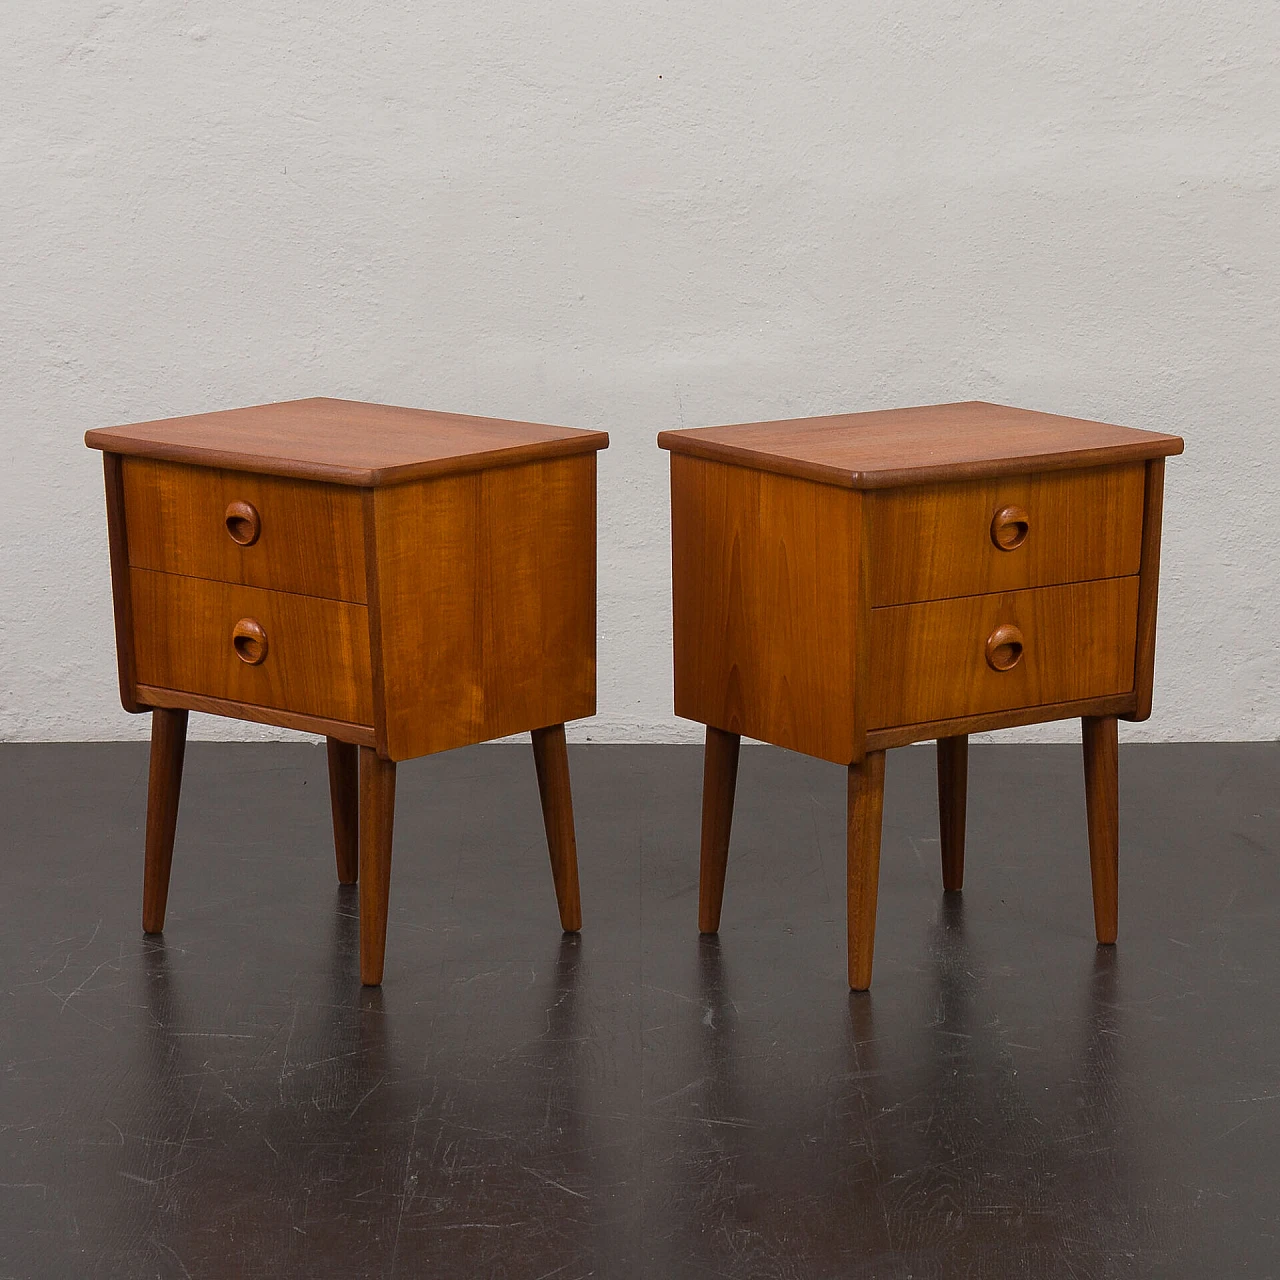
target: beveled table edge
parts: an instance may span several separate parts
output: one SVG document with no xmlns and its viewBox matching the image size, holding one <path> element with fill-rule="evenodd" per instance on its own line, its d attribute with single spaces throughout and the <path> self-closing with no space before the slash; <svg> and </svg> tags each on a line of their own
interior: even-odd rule
<svg viewBox="0 0 1280 1280">
<path fill-rule="evenodd" d="M 842 468 L 693 437 L 690 431 L 662 431 L 657 438 L 658 447 L 673 453 L 855 490 L 874 490 L 1062 470 L 1078 469 L 1143 461 L 1182 454 L 1185 445 L 1181 438 L 1146 432 L 1150 439 L 1105 447 L 904 468 L 888 468 L 871 471 Z"/>
<path fill-rule="evenodd" d="M 307 459 L 245 454 L 235 450 L 166 443 L 127 435 L 128 427 L 94 428 L 85 433 L 84 442 L 89 448 L 126 456 L 144 457 L 205 467 L 340 484 L 360 488 L 384 487 L 430 477 L 463 474 L 543 460 L 597 452 L 609 447 L 609 433 L 583 430 L 581 435 L 393 466 L 364 468 L 322 463 Z"/>
</svg>

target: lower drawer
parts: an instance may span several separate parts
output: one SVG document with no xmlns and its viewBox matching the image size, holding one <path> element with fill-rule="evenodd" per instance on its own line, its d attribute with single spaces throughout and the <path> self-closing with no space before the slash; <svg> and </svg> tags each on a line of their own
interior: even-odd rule
<svg viewBox="0 0 1280 1280">
<path fill-rule="evenodd" d="M 1138 581 L 1134 576 L 872 609 L 871 614 L 868 728 L 886 728 L 1128 692 L 1133 687 Z"/>
<path fill-rule="evenodd" d="M 130 573 L 135 637 L 136 670 L 138 683 L 362 725 L 372 725 L 372 688 L 367 610 L 366 606 L 134 568 Z"/>
</svg>

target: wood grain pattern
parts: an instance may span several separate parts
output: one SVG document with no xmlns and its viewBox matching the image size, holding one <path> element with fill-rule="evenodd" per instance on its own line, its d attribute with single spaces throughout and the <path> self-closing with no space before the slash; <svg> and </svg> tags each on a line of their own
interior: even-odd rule
<svg viewBox="0 0 1280 1280">
<path fill-rule="evenodd" d="M 960 892 L 963 884 L 967 799 L 968 736 L 956 735 L 937 739 L 937 777 L 939 809 L 940 848 L 944 891 Z"/>
<path fill-rule="evenodd" d="M 84 436 L 87 446 L 113 452 L 213 467 L 368 487 L 400 483 L 435 475 L 455 474 L 601 450 L 608 446 L 608 435 L 601 432 L 323 398 L 312 398 L 91 430 Z"/>
<path fill-rule="evenodd" d="M 376 739 L 372 727 L 290 712 L 284 709 L 272 708 L 154 686 L 138 685 L 139 695 L 148 707 L 178 708 L 241 719 L 331 737 L 357 745 L 376 746 Z"/>
<path fill-rule="evenodd" d="M 871 614 L 871 704 L 867 721 L 872 729 L 1131 692 L 1133 685 L 1133 651 L 1137 614 L 1138 578 L 1130 577 L 876 609 Z M 1023 634 L 1025 647 L 1020 661 L 1007 671 L 992 670 L 983 655 L 988 638 L 1000 625 L 1015 625 Z"/>
<path fill-rule="evenodd" d="M 187 710 L 156 708 L 152 713 L 152 723 L 145 845 L 143 904 L 143 928 L 146 933 L 161 933 L 164 927 L 184 761 L 188 716 Z"/>
<path fill-rule="evenodd" d="M 543 817 L 561 925 L 565 932 L 578 932 L 582 926 L 582 919 L 570 775 L 564 725 L 560 724 L 532 730 L 531 738 Z"/>
<path fill-rule="evenodd" d="M 665 432 L 658 436 L 659 447 L 686 455 L 849 488 L 871 489 L 1115 464 L 1182 453 L 1183 443 L 1179 437 L 982 402 L 972 402 Z"/>
<path fill-rule="evenodd" d="M 386 723 L 385 754 L 399 760 L 591 715 L 595 710 L 595 458 L 593 454 L 379 489 L 373 494 L 379 629 L 375 667 L 381 669 Z"/>
<path fill-rule="evenodd" d="M 1109 944 L 1116 942 L 1118 930 L 1118 865 L 1119 843 L 1118 756 L 1117 720 L 1114 716 L 1082 718 L 1082 735 L 1088 832 L 1096 935 L 1098 943 Z"/>
<path fill-rule="evenodd" d="M 1133 706 L 1133 692 L 1027 707 L 872 730 L 867 733 L 866 750 L 885 750 L 950 736 L 988 732 L 1057 720 L 1077 718 L 1087 715 L 1117 715 Z"/>
<path fill-rule="evenodd" d="M 122 459 L 118 454 L 107 452 L 103 456 L 116 649 L 120 700 L 126 712 L 137 713 L 147 709 L 138 701 L 131 597 L 129 575 L 127 520 Z"/>
<path fill-rule="evenodd" d="M 1151 714 L 1153 694 L 1164 477 L 1164 459 L 1156 459 L 1147 464 L 1145 478 L 1144 511 L 1135 662 L 1135 707 L 1123 718 L 1134 721 L 1145 721 Z"/>
<path fill-rule="evenodd" d="M 396 764 L 382 758 L 373 749 L 361 747 L 359 766 L 359 864 L 360 964 L 362 985 L 379 986 L 383 977 L 388 915 L 395 804 Z"/>
<path fill-rule="evenodd" d="M 134 569 L 131 575 L 138 679 L 141 683 L 356 724 L 373 723 L 368 628 L 365 606 Z M 245 616 L 259 620 L 269 639 L 269 657 L 257 666 L 239 660 L 232 646 L 232 629 Z"/>
<path fill-rule="evenodd" d="M 1000 479 L 925 485 L 877 493 L 868 501 L 868 538 L 872 548 L 870 598 L 874 607 L 1138 574 L 1141 556 L 1144 467 L 1140 463 L 1116 467 L 1008 476 Z M 990 533 L 994 515 L 1003 508 L 1021 508 L 1029 521 L 1026 538 L 1011 551 L 998 547 Z"/>
<path fill-rule="evenodd" d="M 854 708 L 855 608 L 858 597 L 859 525 L 854 496 L 829 487 L 688 457 L 672 456 L 673 616 L 676 714 L 845 765 L 856 756 Z"/>
<path fill-rule="evenodd" d="M 362 603 L 366 600 L 365 559 L 360 492 L 348 487 L 190 466 L 147 458 L 130 458 L 123 461 L 124 484 L 129 523 L 129 564 L 151 570 Z M 260 519 L 260 530 L 251 544 L 242 546 L 227 530 L 227 509 L 238 502 L 253 507 Z"/>
<path fill-rule="evenodd" d="M 704 756 L 698 916 L 700 932 L 706 934 L 718 933 L 721 916 L 740 752 L 740 735 L 707 726 Z"/>
<path fill-rule="evenodd" d="M 357 883 L 358 876 L 359 812 L 358 747 L 329 736 L 326 740 L 328 771 L 337 872 L 339 883 L 348 885 Z"/>
<path fill-rule="evenodd" d="M 871 986 L 877 906 L 882 823 L 884 770 L 884 752 L 868 752 L 862 762 L 850 766 L 848 772 L 847 843 L 847 930 L 849 987 L 855 991 L 865 991 Z"/>
</svg>

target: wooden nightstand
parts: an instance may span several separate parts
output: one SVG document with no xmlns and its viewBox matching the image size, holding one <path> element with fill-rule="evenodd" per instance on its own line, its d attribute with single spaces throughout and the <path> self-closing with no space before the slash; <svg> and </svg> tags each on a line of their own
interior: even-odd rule
<svg viewBox="0 0 1280 1280">
<path fill-rule="evenodd" d="M 609 444 L 605 433 L 326 399 L 311 399 L 90 431 L 85 443 L 103 451 L 121 698 L 127 711 L 153 711 L 142 921 L 148 933 L 163 929 L 189 709 L 325 734 L 339 880 L 360 885 L 361 980 L 376 986 L 383 974 L 397 761 L 530 729 L 562 928 L 580 928 L 578 878 L 564 722 L 595 714 L 595 453 Z"/>
<path fill-rule="evenodd" d="M 706 725 L 699 918 L 702 932 L 718 931 L 741 734 L 848 766 L 848 926 L 850 987 L 867 989 L 872 971 L 885 749 L 937 738 L 942 868 L 945 889 L 961 889 L 968 733 L 1081 716 L 1097 940 L 1115 941 L 1118 855 L 1117 718 L 1145 720 L 1151 708 L 1164 457 L 1183 451 L 1178 437 L 982 403 L 968 403 L 661 433 L 658 443 L 671 451 L 675 712 Z"/>
</svg>

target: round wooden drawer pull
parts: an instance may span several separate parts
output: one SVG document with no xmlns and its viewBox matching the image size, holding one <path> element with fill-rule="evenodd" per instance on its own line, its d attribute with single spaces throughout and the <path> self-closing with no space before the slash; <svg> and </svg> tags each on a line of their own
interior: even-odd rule
<svg viewBox="0 0 1280 1280">
<path fill-rule="evenodd" d="M 1004 624 L 995 629 L 987 639 L 985 647 L 985 657 L 988 664 L 994 671 L 1001 672 L 1010 670 L 1018 664 L 1022 658 L 1024 649 L 1023 633 L 1016 625 Z"/>
<path fill-rule="evenodd" d="M 268 650 L 268 640 L 265 630 L 259 622 L 252 618 L 243 618 L 235 624 L 232 634 L 232 643 L 237 656 L 240 660 L 248 665 L 258 665 L 265 660 Z"/>
<path fill-rule="evenodd" d="M 1015 505 L 1008 505 L 996 510 L 991 523 L 990 534 L 993 543 L 999 550 L 1012 551 L 1024 544 L 1029 532 L 1029 516 L 1025 509 Z"/>
<path fill-rule="evenodd" d="M 244 501 L 234 501 L 228 505 L 225 515 L 225 523 L 229 536 L 238 544 L 245 547 L 252 546 L 259 538 L 261 531 L 261 516 L 253 505 Z"/>
</svg>

